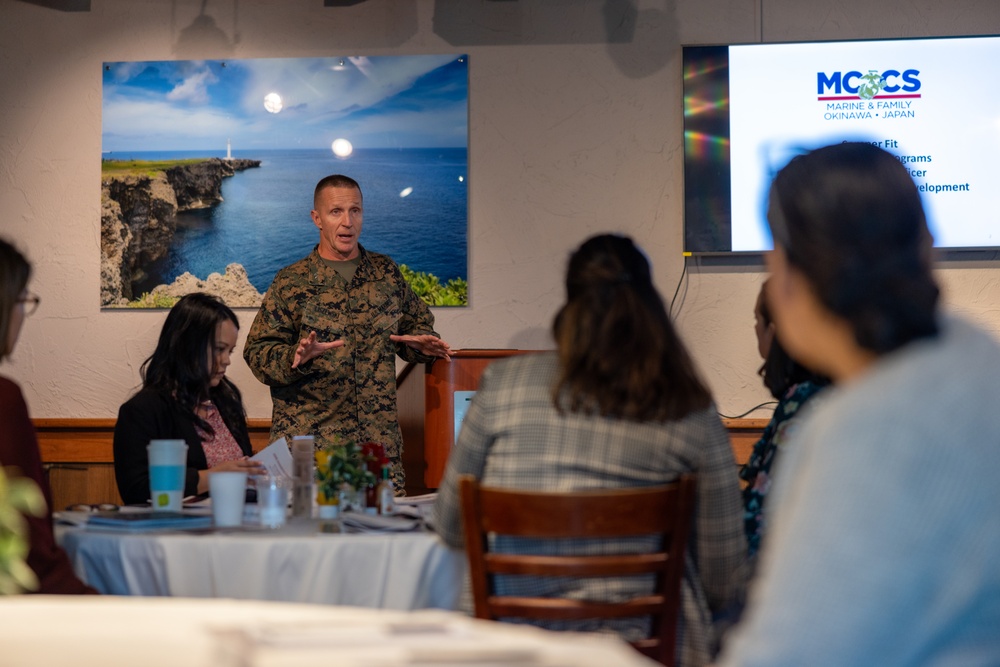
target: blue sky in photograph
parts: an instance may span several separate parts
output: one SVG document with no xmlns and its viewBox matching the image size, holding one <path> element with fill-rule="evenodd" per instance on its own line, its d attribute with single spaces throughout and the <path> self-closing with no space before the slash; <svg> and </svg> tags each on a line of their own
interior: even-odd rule
<svg viewBox="0 0 1000 667">
<path fill-rule="evenodd" d="M 356 148 L 467 147 L 468 128 L 468 83 L 466 55 L 441 55 L 187 61 L 108 62 L 103 67 L 102 152 L 137 151 L 224 151 L 227 139 L 232 141 L 234 153 L 265 149 L 329 148 L 336 138 L 346 139 Z M 273 93 L 280 97 L 280 111 L 274 102 Z M 272 102 L 268 111 L 264 101 L 270 94 Z"/>
</svg>

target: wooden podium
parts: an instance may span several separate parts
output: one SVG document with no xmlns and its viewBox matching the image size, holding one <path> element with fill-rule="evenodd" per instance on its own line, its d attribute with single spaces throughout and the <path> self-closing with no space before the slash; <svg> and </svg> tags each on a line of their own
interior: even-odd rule
<svg viewBox="0 0 1000 667">
<path fill-rule="evenodd" d="M 455 352 L 450 361 L 437 360 L 429 364 L 409 363 L 397 378 L 397 397 L 398 417 L 404 444 L 403 463 L 406 474 L 407 495 L 417 495 L 436 490 L 440 483 L 455 436 L 455 391 L 476 391 L 483 370 L 496 359 L 538 351 L 532 350 L 496 349 L 468 349 Z"/>
</svg>

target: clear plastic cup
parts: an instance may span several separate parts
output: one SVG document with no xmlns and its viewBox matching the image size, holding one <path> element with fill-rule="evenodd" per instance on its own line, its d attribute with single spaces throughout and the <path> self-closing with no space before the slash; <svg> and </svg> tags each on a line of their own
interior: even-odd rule
<svg viewBox="0 0 1000 667">
<path fill-rule="evenodd" d="M 287 518 L 288 508 L 291 491 L 294 485 L 294 480 L 284 476 L 259 475 L 254 477 L 256 491 L 260 525 L 272 528 L 278 528 L 285 524 Z"/>
</svg>

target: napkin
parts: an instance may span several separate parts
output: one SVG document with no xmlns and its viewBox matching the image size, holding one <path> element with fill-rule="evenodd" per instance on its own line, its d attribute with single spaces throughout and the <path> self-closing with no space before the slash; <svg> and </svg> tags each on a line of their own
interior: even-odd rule
<svg viewBox="0 0 1000 667">
<path fill-rule="evenodd" d="M 341 526 L 353 532 L 367 532 L 371 533 L 392 532 L 404 532 L 416 530 L 421 527 L 421 520 L 413 518 L 400 516 L 373 515 L 359 512 L 346 512 L 341 515 L 340 522 Z"/>
</svg>

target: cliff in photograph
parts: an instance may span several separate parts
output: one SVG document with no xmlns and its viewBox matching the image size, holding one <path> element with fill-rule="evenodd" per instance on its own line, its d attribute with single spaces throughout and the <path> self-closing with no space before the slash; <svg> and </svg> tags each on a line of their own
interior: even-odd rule
<svg viewBox="0 0 1000 667">
<path fill-rule="evenodd" d="M 245 169 L 260 167 L 260 160 L 214 158 L 206 160 L 187 160 L 168 163 L 134 162 L 110 163 L 113 168 L 105 169 L 102 179 L 101 240 L 101 307 L 123 307 L 141 295 L 134 293 L 133 284 L 145 278 L 141 268 L 166 256 L 176 230 L 177 212 L 214 206 L 222 201 L 221 188 L 223 179 Z M 227 303 L 232 307 L 256 306 L 260 301 L 260 296 L 246 278 L 246 271 L 227 269 L 225 277 L 235 282 L 228 291 L 229 299 L 239 293 L 241 301 L 253 301 L 256 294 L 256 303 Z"/>
</svg>

